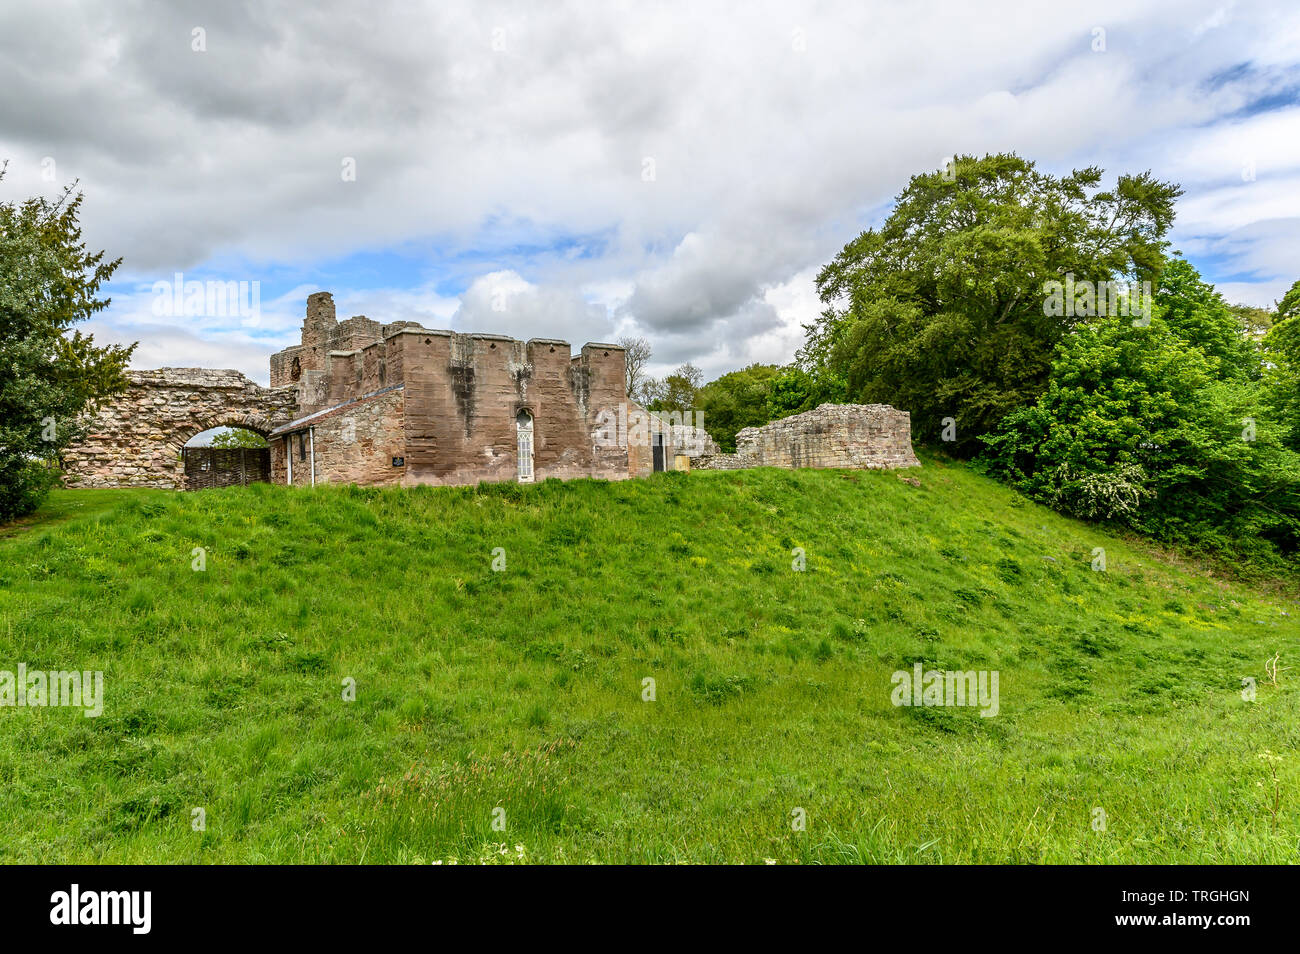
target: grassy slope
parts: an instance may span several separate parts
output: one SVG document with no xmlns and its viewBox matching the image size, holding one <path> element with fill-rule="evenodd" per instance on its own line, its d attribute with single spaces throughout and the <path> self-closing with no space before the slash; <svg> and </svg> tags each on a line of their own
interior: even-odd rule
<svg viewBox="0 0 1300 954">
<path fill-rule="evenodd" d="M 1293 598 L 1252 592 L 1159 563 L 1151 553 L 1039 508 L 963 468 L 928 459 L 916 489 L 893 473 L 783 472 L 668 474 L 644 481 L 404 491 L 259 487 L 202 493 L 60 491 L 52 503 L 63 521 L 0 537 L 0 667 L 103 669 L 108 706 L 99 720 L 65 709 L 0 709 L 0 861 L 472 861 L 521 844 L 527 860 L 1176 862 L 1295 861 L 1300 807 L 1297 670 L 1269 685 L 1263 663 L 1275 651 L 1294 664 L 1300 610 Z M 919 661 L 932 668 L 1000 670 L 1001 712 L 891 706 L 890 673 Z M 1272 784 L 1260 752 L 1280 753 L 1281 810 L 1271 818 Z M 1242 676 L 1260 680 L 1258 702 L 1241 700 Z M 1092 547 L 1106 547 L 1108 571 L 1090 570 Z M 207 547 L 207 572 L 191 570 L 192 547 Z M 207 831 L 191 831 L 192 807 L 206 808 Z M 807 550 L 807 573 L 791 570 L 793 547 Z M 807 810 L 808 831 L 791 831 L 793 808 Z M 492 548 L 506 548 L 507 570 L 491 571 Z M 657 701 L 642 702 L 642 678 L 657 680 Z M 341 682 L 356 678 L 357 701 L 341 701 Z M 1093 808 L 1106 810 L 1107 831 L 1091 830 Z M 494 807 L 505 808 L 506 832 L 491 829 Z"/>
</svg>

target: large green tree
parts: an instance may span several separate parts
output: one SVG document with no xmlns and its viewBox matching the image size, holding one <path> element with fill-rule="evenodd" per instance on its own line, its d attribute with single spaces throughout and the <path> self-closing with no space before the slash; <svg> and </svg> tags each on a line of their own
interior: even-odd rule
<svg viewBox="0 0 1300 954">
<path fill-rule="evenodd" d="M 1078 319 L 1049 312 L 1046 282 L 1158 282 L 1179 187 L 1144 174 L 1120 177 L 1112 188 L 1102 188 L 1102 170 L 1091 167 L 1056 177 L 1014 154 L 958 157 L 946 170 L 913 176 L 885 223 L 854 238 L 819 275 L 816 283 L 826 309 L 810 327 L 799 361 L 804 368 L 842 375 L 851 401 L 888 403 L 912 413 L 914 434 L 921 440 L 939 439 L 948 417 L 956 420 L 955 450 L 972 454 L 980 448 L 977 438 L 1013 410 L 1031 404 L 1046 388 L 1055 347 Z"/>
<path fill-rule="evenodd" d="M 1162 270 L 1156 296 L 1163 319 L 1180 339 L 1199 349 L 1212 363 L 1214 376 L 1226 381 L 1256 380 L 1260 377 L 1261 365 L 1258 344 L 1248 332 L 1246 322 L 1250 316 L 1241 309 L 1230 306 L 1210 283 L 1204 281 L 1194 267 L 1182 258 L 1172 257 Z"/>
<path fill-rule="evenodd" d="M 1300 556 L 1300 455 L 1287 447 L 1289 424 L 1269 403 L 1267 384 L 1259 378 L 1260 357 L 1255 341 L 1245 333 L 1241 315 L 1226 306 L 1188 263 L 1173 259 L 1163 273 L 1150 326 L 1136 328 L 1128 318 L 1094 317 L 1074 329 L 1059 345 L 1046 392 L 1034 405 L 1012 412 L 986 441 L 985 462 L 990 471 L 1024 492 L 1073 516 L 1116 521 L 1167 542 L 1211 549 L 1229 556 L 1244 554 L 1263 562 Z"/>
<path fill-rule="evenodd" d="M 1279 304 L 1272 325 L 1262 341 L 1265 362 L 1264 378 L 1269 405 L 1273 412 L 1286 425 L 1285 444 L 1293 450 L 1300 451 L 1300 281 L 1296 281 Z"/>
<path fill-rule="evenodd" d="M 768 396 L 768 416 L 771 421 L 811 410 L 825 403 L 843 403 L 846 399 L 846 384 L 842 376 L 822 369 L 807 370 L 795 363 L 784 367 L 772 381 Z"/>
<path fill-rule="evenodd" d="M 770 418 L 768 400 L 773 382 L 781 371 L 776 365 L 754 364 L 742 370 L 727 373 L 700 388 L 696 397 L 696 407 L 703 415 L 705 429 L 725 452 L 735 452 L 736 433 L 743 428 L 765 424 Z"/>
<path fill-rule="evenodd" d="M 92 338 L 72 328 L 109 305 L 109 299 L 97 297 L 101 286 L 120 264 L 120 259 L 106 263 L 103 252 L 90 253 L 82 241 L 78 218 L 83 196 L 69 188 L 56 200 L 38 197 L 19 202 L 0 203 L 0 522 L 34 510 L 57 478 L 56 466 L 60 452 L 84 432 L 83 415 L 103 399 L 126 388 L 124 370 L 134 347 L 96 346 Z"/>
<path fill-rule="evenodd" d="M 702 372 L 691 363 L 687 362 L 665 377 L 662 382 L 650 387 L 653 397 L 648 409 L 658 411 L 682 413 L 693 412 L 696 408 L 697 395 L 703 379 Z"/>
</svg>

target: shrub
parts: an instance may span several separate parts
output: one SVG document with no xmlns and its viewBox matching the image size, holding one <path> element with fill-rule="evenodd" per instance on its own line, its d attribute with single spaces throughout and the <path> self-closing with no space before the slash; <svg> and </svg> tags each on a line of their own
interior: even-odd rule
<svg viewBox="0 0 1300 954">
<path fill-rule="evenodd" d="M 61 474 L 57 469 L 37 462 L 23 462 L 10 458 L 0 458 L 0 524 L 32 513 L 41 503 L 50 489 L 59 483 Z"/>
</svg>

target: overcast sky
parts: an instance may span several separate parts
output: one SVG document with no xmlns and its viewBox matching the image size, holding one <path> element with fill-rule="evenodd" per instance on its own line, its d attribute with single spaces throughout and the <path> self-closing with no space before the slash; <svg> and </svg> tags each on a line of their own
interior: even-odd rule
<svg viewBox="0 0 1300 954">
<path fill-rule="evenodd" d="M 859 231 L 882 221 L 911 174 L 939 167 L 946 155 L 1013 150 L 1056 173 L 1095 163 L 1114 175 L 1147 170 L 1183 185 L 1173 243 L 1232 300 L 1269 305 L 1300 275 L 1300 3 L 1280 2 L 894 3 L 427 3 L 248 2 L 237 4 L 9 2 L 0 7 L 0 157 L 11 160 L 0 200 L 48 192 L 80 179 L 87 242 L 125 260 L 112 285 L 113 305 L 89 326 L 101 340 L 140 341 L 135 366 L 235 367 L 265 384 L 268 354 L 296 342 L 309 291 L 333 291 L 340 315 L 582 342 L 639 333 L 654 345 L 654 374 L 691 359 L 710 377 L 757 361 L 788 362 L 819 307 L 811 279 Z M 185 279 L 259 282 L 259 316 L 160 315 L 154 282 Z"/>
</svg>

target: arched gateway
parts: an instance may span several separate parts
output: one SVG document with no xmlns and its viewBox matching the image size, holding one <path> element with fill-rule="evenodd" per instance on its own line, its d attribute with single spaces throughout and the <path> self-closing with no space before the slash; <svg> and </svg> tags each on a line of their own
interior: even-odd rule
<svg viewBox="0 0 1300 954">
<path fill-rule="evenodd" d="M 185 489 L 188 485 L 180 449 L 195 435 L 215 427 L 240 427 L 265 435 L 293 419 L 297 406 L 296 388 L 263 388 L 237 371 L 190 368 L 165 368 L 156 370 L 128 371 L 129 389 L 95 414 L 86 440 L 65 450 L 64 461 L 67 485 L 77 487 L 150 487 Z"/>
</svg>

